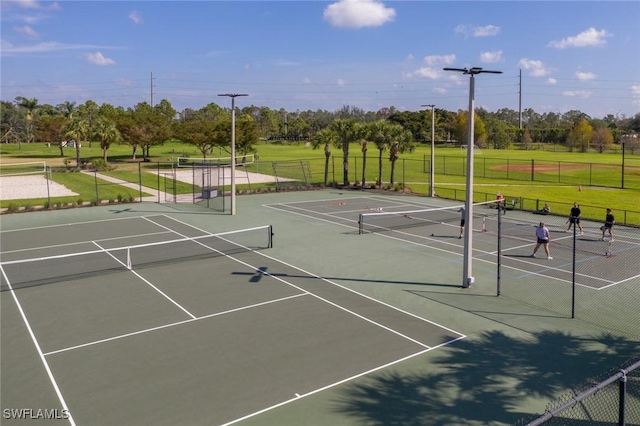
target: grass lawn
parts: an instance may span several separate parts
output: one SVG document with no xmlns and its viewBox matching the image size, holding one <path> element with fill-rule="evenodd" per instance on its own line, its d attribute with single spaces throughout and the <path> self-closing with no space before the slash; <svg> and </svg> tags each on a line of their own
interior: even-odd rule
<svg viewBox="0 0 640 426">
<path fill-rule="evenodd" d="M 495 198 L 496 192 L 500 192 L 508 199 L 523 199 L 523 208 L 534 209 L 538 203 L 550 203 L 554 212 L 567 212 L 574 201 L 584 206 L 592 206 L 595 217 L 600 218 L 603 209 L 609 207 L 616 211 L 640 211 L 640 154 L 625 154 L 624 190 L 622 186 L 622 153 L 583 153 L 559 151 L 482 149 L 476 152 L 474 164 L 474 201 L 483 201 Z M 202 157 L 201 153 L 191 145 L 170 142 L 152 148 L 150 161 L 142 163 L 139 171 L 140 158 L 133 160 L 130 146 L 114 145 L 108 151 L 109 165 L 113 168 L 104 174 L 135 183 L 142 179 L 142 186 L 155 189 L 171 187 L 151 170 L 158 171 L 158 161 L 167 169 L 180 156 Z M 314 149 L 304 142 L 296 143 L 261 142 L 256 145 L 256 162 L 248 167 L 249 171 L 273 175 L 272 162 L 298 162 L 302 159 L 310 164 L 313 184 L 324 183 L 325 157 L 323 149 Z M 419 144 L 413 153 L 402 153 L 395 166 L 394 185 L 390 185 L 391 167 L 387 151 L 382 153 L 382 186 L 398 189 L 406 188 L 415 193 L 429 193 L 430 144 Z M 459 148 L 436 146 L 435 173 L 436 195 L 446 198 L 464 199 L 466 160 L 467 153 Z M 64 157 L 60 157 L 59 149 L 41 144 L 2 144 L 0 148 L 3 163 L 14 162 L 45 161 L 52 167 L 75 167 L 75 149 L 66 148 Z M 54 180 L 81 194 L 79 198 L 89 202 L 95 199 L 95 182 L 92 176 L 80 177 L 80 173 L 51 173 Z M 354 144 L 350 147 L 349 182 L 362 181 L 363 154 L 359 145 Z M 378 179 L 379 151 L 369 143 L 366 159 L 366 182 L 373 185 Z M 329 163 L 329 183 L 342 183 L 342 151 L 334 146 Z M 116 188 L 105 182 L 99 185 L 99 197 L 104 200 L 139 195 L 129 188 Z M 89 160 L 102 158 L 103 152 L 95 142 L 90 148 L 86 143 L 81 149 L 81 159 Z M 181 194 L 193 191 L 192 185 L 179 183 L 176 192 Z M 218 149 L 210 157 L 229 157 L 229 153 Z M 43 200 L 22 201 L 18 203 L 42 203 Z M 3 200 L 0 205 L 7 208 L 9 201 Z M 640 212 L 637 218 L 632 221 L 640 225 Z M 591 214 L 589 207 L 584 214 Z"/>
</svg>

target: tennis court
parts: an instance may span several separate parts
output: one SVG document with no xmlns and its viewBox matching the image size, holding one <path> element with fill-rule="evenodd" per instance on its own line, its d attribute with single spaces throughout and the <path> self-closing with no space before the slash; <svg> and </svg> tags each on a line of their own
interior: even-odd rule
<svg viewBox="0 0 640 426">
<path fill-rule="evenodd" d="M 640 352 L 640 336 L 629 337 L 590 323 L 572 320 L 510 298 L 496 297 L 496 210 L 487 206 L 474 208 L 474 287 L 461 289 L 463 239 L 458 239 L 460 215 L 456 202 L 381 192 L 324 190 L 238 196 L 238 216 L 216 214 L 202 207 L 146 203 L 4 216 L 2 224 L 1 341 L 3 424 L 25 424 L 39 415 L 57 419 L 54 424 L 101 425 L 225 424 L 260 425 L 513 424 L 525 414 L 542 412 L 549 399 L 589 377 L 595 365 L 612 366 Z M 552 223 L 554 260 L 530 259 L 537 216 L 510 210 L 501 222 L 506 232 L 503 259 L 514 282 L 564 282 L 569 269 L 561 225 Z M 628 259 L 637 255 L 637 233 L 616 233 L 612 256 L 595 255 L 604 242 L 595 240 L 598 224 L 584 223 L 586 240 L 594 245 L 579 254 L 594 269 L 579 281 L 583 290 L 601 294 L 624 290 L 630 304 L 640 279 Z M 430 224 L 418 213 L 401 217 L 399 226 L 361 231 L 361 214 L 415 211 L 436 208 L 444 211 Z M 602 305 L 601 314 L 612 318 L 612 308 L 621 314 L 618 321 L 637 321 L 637 314 L 613 302 Z M 616 267 L 599 272 L 600 263 Z"/>
<path fill-rule="evenodd" d="M 426 199 L 387 198 L 371 196 L 269 205 L 270 208 L 278 209 L 324 221 L 331 221 L 353 229 L 365 239 L 373 234 L 388 238 L 405 240 L 414 244 L 461 255 L 464 241 L 460 236 L 460 208 L 462 204 L 443 207 Z M 532 275 L 542 276 L 561 281 L 570 281 L 572 277 L 573 245 L 573 234 L 567 232 L 567 218 L 534 214 L 529 212 L 511 211 L 501 215 L 501 263 L 511 270 L 520 272 L 522 278 Z M 581 263 L 590 263 L 589 274 L 577 274 L 577 282 L 582 286 L 594 289 L 603 289 L 638 277 L 639 273 L 636 265 L 630 259 L 640 259 L 640 236 L 636 229 L 617 228 L 615 239 L 601 237 L 600 223 L 583 221 L 583 233 L 576 235 L 576 262 Z M 473 237 L 474 258 L 489 263 L 497 263 L 498 212 L 494 201 L 474 204 Z M 541 221 L 551 230 L 553 259 L 547 261 L 541 248 L 536 258 L 531 258 L 535 242 L 535 229 Z"/>
<path fill-rule="evenodd" d="M 105 425 L 140 424 L 229 424 L 422 354 L 464 337 L 459 333 L 364 296 L 267 255 L 273 228 L 257 227 L 248 231 L 211 234 L 164 214 L 2 231 L 2 260 L 3 408 L 40 407 L 48 411 L 44 415 L 78 424 Z M 15 416 L 38 416 L 37 412 L 28 411 Z"/>
</svg>

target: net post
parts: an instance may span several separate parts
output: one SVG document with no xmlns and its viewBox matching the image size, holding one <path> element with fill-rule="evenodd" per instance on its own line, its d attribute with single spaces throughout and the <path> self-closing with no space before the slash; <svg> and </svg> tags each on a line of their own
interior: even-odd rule
<svg viewBox="0 0 640 426">
<path fill-rule="evenodd" d="M 273 237 L 274 235 L 273 230 L 273 226 L 271 225 L 269 225 L 268 230 L 269 233 L 268 238 L 268 248 L 272 248 L 273 246 Z"/>
<path fill-rule="evenodd" d="M 127 250 L 126 262 L 126 266 L 128 270 L 132 270 L 132 263 L 131 259 L 130 248 L 125 249 Z"/>
<path fill-rule="evenodd" d="M 359 214 L 358 225 L 358 232 L 360 235 L 364 233 L 363 230 L 364 223 L 363 222 L 363 217 L 362 213 Z"/>
</svg>

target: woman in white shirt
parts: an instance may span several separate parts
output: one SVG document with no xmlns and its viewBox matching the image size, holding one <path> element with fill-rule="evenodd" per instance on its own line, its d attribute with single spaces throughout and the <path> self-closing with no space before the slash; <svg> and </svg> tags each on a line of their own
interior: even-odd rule
<svg viewBox="0 0 640 426">
<path fill-rule="evenodd" d="M 549 249 L 550 235 L 549 231 L 543 222 L 540 222 L 538 227 L 536 227 L 536 232 L 537 242 L 531 257 L 536 258 L 536 253 L 540 246 L 543 245 L 548 260 L 554 259 L 550 255 Z"/>
</svg>

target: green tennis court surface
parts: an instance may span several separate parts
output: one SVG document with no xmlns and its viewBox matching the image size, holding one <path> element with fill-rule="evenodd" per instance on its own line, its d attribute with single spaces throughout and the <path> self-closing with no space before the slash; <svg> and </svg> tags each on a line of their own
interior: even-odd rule
<svg viewBox="0 0 640 426">
<path fill-rule="evenodd" d="M 640 352 L 640 336 L 578 320 L 508 297 L 496 297 L 496 209 L 474 208 L 474 287 L 462 290 L 462 253 L 457 206 L 445 200 L 380 193 L 341 191 L 312 191 L 238 197 L 238 216 L 218 215 L 200 207 L 146 204 L 3 216 L 0 244 L 2 267 L 1 381 L 3 424 L 39 424 L 36 414 L 58 417 L 53 424 L 104 425 L 204 425 L 227 424 L 260 425 L 512 424 L 525 415 L 543 411 L 548 399 L 590 377 L 595 364 L 611 367 Z M 531 259 L 535 218 L 512 210 L 503 218 L 506 234 L 503 260 L 510 280 L 525 283 L 530 279 L 551 283 L 566 282 L 568 250 L 562 245 L 571 235 L 560 232 L 560 223 L 552 225 L 554 260 Z M 597 224 L 586 224 L 579 258 L 594 269 L 580 278 L 581 289 L 600 294 L 640 285 L 640 273 L 628 259 L 638 255 L 637 231 L 620 232 L 612 243 L 595 240 Z M 400 212 L 447 206 L 451 211 L 426 224 L 420 215 L 401 215 L 400 224 L 359 234 L 362 213 Z M 638 321 L 633 312 L 622 310 L 617 321 Z M 614 251 L 612 256 L 599 255 L 603 243 Z"/>
<path fill-rule="evenodd" d="M 7 231 L 2 239 L 3 265 L 3 407 L 30 407 L 42 404 L 42 390 L 47 394 L 46 408 L 70 414 L 69 420 L 81 424 L 222 424 L 234 421 L 425 352 L 457 340 L 462 335 L 353 292 L 260 253 L 248 244 L 232 242 L 237 233 L 209 234 L 166 216 L 147 217 Z M 30 381 L 17 372 L 32 371 Z M 125 245 L 132 248 L 127 266 Z M 74 241 L 78 236 L 92 240 Z M 138 265 L 136 257 L 146 260 Z"/>
</svg>

